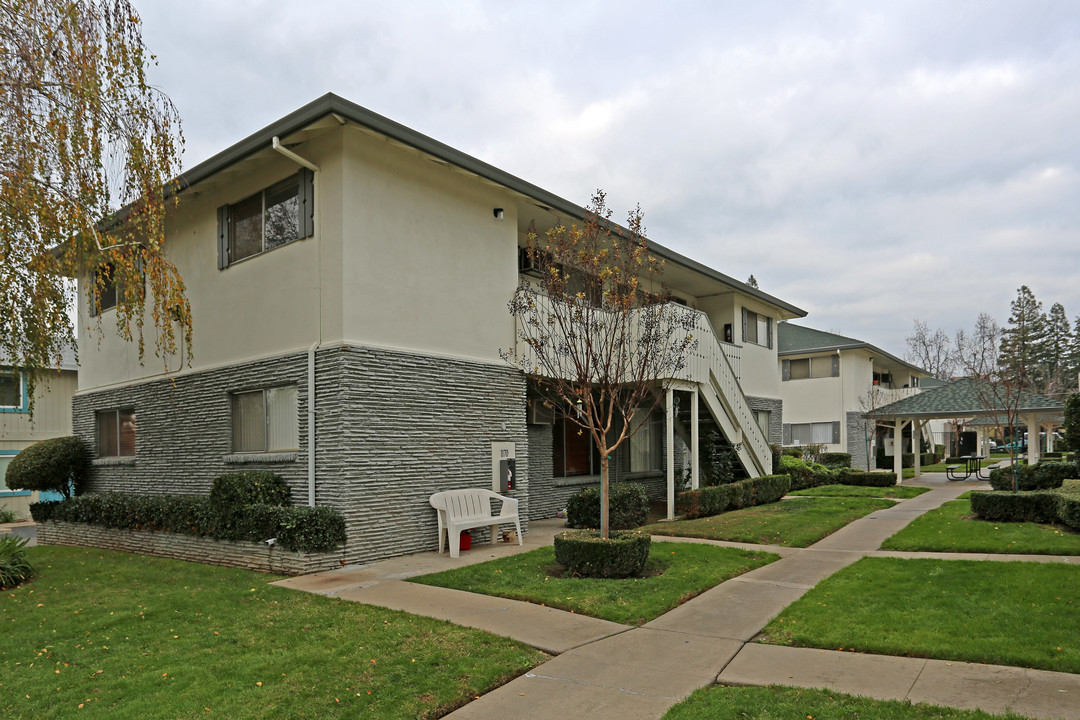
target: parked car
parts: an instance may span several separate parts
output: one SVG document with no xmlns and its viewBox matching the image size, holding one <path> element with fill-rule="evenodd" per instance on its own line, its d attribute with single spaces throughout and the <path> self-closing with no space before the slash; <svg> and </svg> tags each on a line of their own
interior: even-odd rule
<svg viewBox="0 0 1080 720">
<path fill-rule="evenodd" d="M 1002 446 L 1003 450 L 1012 454 L 1026 452 L 1027 448 L 1026 442 L 1017 440 Z"/>
</svg>

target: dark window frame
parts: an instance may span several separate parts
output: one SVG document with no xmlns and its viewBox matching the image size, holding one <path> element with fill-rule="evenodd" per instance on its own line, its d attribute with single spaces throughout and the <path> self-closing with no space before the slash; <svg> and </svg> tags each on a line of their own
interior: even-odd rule
<svg viewBox="0 0 1080 720">
<path fill-rule="evenodd" d="M 122 457 L 136 457 L 137 431 L 136 411 L 133 406 L 95 411 L 95 425 L 97 454 L 99 458 Z M 110 415 L 113 419 L 113 434 L 108 437 L 103 437 L 103 427 Z M 129 436 L 129 440 L 125 442 L 125 435 Z M 125 420 L 130 421 L 126 425 Z"/>
<path fill-rule="evenodd" d="M 303 167 L 299 172 L 272 184 L 236 202 L 219 207 L 217 212 L 218 236 L 218 270 L 224 269 L 233 264 L 255 257 L 314 235 L 314 172 Z M 295 236 L 267 244 L 267 209 L 279 207 L 283 202 L 271 202 L 268 206 L 268 198 L 280 195 L 284 202 L 296 198 Z M 236 227 L 238 222 L 259 217 L 259 249 L 241 254 L 237 246 Z M 257 198 L 260 209 L 258 214 L 250 213 L 246 218 L 242 215 L 244 205 L 254 205 Z M 281 193 L 295 189 L 295 195 L 289 193 L 287 198 Z"/>
</svg>

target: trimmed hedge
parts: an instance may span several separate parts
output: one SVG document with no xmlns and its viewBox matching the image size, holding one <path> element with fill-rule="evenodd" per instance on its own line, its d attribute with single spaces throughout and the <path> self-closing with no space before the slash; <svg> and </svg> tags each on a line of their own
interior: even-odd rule
<svg viewBox="0 0 1080 720">
<path fill-rule="evenodd" d="M 601 578 L 626 578 L 640 575 L 648 560 L 651 541 L 650 535 L 640 530 L 612 531 L 608 540 L 601 539 L 598 530 L 586 529 L 565 531 L 554 535 L 555 561 L 574 576 Z"/>
<path fill-rule="evenodd" d="M 816 487 L 834 482 L 834 473 L 823 465 L 807 462 L 799 458 L 784 454 L 779 461 L 780 473 L 789 475 L 791 480 L 791 490 L 798 490 Z"/>
<path fill-rule="evenodd" d="M 850 467 L 852 458 L 851 453 L 837 452 L 827 452 L 821 454 L 821 464 L 831 469 L 836 469 Z"/>
<path fill-rule="evenodd" d="M 14 456 L 7 469 L 5 481 L 9 489 L 16 489 L 59 492 L 65 497 L 80 493 L 89 467 L 89 453 L 83 441 L 78 436 L 67 436 L 40 441 L 24 449 Z"/>
<path fill-rule="evenodd" d="M 896 485 L 896 474 L 893 472 L 865 472 L 854 470 L 841 471 L 835 481 L 839 484 L 853 486 L 878 487 L 888 487 Z"/>
<path fill-rule="evenodd" d="M 791 476 L 781 474 L 748 479 L 725 485 L 709 487 L 679 493 L 676 499 L 676 513 L 687 519 L 712 516 L 734 509 L 776 502 L 791 490 Z"/>
<path fill-rule="evenodd" d="M 286 549 L 301 552 L 326 552 L 343 543 L 346 539 L 344 518 L 336 510 L 326 507 L 285 507 L 262 504 L 246 505 L 241 512 L 223 507 L 208 497 L 128 495 L 115 493 L 103 493 L 75 497 L 60 501 L 49 501 L 32 504 L 29 509 L 36 523 L 50 520 L 85 523 L 118 529 L 162 531 L 220 539 L 259 542 L 274 538 Z"/>
<path fill-rule="evenodd" d="M 223 505 L 240 506 L 259 504 L 278 506 L 291 506 L 290 488 L 281 477 L 271 472 L 259 471 L 246 471 L 220 475 L 214 480 L 210 494 L 210 499 Z"/>
<path fill-rule="evenodd" d="M 644 486 L 629 482 L 611 483 L 609 490 L 609 530 L 626 530 L 647 524 L 649 515 L 649 503 Z M 567 523 L 570 527 L 599 529 L 600 525 L 600 488 L 588 488 L 571 497 L 567 504 Z"/>
<path fill-rule="evenodd" d="M 1058 493 L 1057 514 L 1058 520 L 1062 523 L 1076 530 L 1080 530 L 1080 496 Z"/>
<path fill-rule="evenodd" d="M 1061 496 L 1055 492 L 1044 490 L 1016 493 L 997 490 L 993 491 L 972 491 L 971 496 L 971 506 L 974 513 L 981 518 L 992 521 L 1014 521 L 1044 523 L 1054 522 L 1058 517 L 1058 501 Z"/>
<path fill-rule="evenodd" d="M 1016 490 L 1027 491 L 1052 489 L 1061 487 L 1064 480 L 1077 476 L 1077 467 L 1072 463 L 1054 462 L 1040 463 L 1033 465 L 1023 465 L 1016 468 Z M 990 484 L 995 491 L 1013 490 L 1013 469 L 1007 466 L 1000 468 L 995 468 L 990 473 Z"/>
</svg>

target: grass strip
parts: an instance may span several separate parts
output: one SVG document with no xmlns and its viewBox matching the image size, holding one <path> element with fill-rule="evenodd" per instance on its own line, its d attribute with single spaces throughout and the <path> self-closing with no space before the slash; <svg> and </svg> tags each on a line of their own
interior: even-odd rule
<svg viewBox="0 0 1080 720">
<path fill-rule="evenodd" d="M 848 497 L 792 497 L 779 502 L 732 511 L 705 518 L 648 525 L 642 528 L 653 534 L 680 537 L 688 537 L 793 547 L 807 547 L 853 521 L 878 510 L 894 506 L 894 502 L 883 499 Z"/>
<path fill-rule="evenodd" d="M 550 546 L 520 554 L 438 573 L 412 578 L 412 582 L 525 601 L 625 624 L 639 625 L 657 617 L 726 580 L 777 560 L 778 556 L 771 553 L 746 551 L 699 544 L 671 542 L 653 542 L 645 578 L 605 579 L 563 577 L 561 568 L 555 563 L 554 548 Z"/>
<path fill-rule="evenodd" d="M 827 578 L 771 621 L 763 631 L 767 643 L 1007 665 L 1074 673 L 1080 672 L 1080 609 L 1074 588 L 1080 583 L 1080 567 L 1065 564 L 881 558 L 865 558 Z"/>
<path fill-rule="evenodd" d="M 906 486 L 876 487 L 852 486 L 846 485 L 832 484 L 790 492 L 788 496 L 831 497 L 860 497 L 901 499 L 910 499 L 929 491 L 929 488 Z"/>
<path fill-rule="evenodd" d="M 541 652 L 504 638 L 430 619 L 268 585 L 277 577 L 253 572 L 95 549 L 67 547 L 31 548 L 38 575 L 33 582 L 0 595 L 0 717 L 161 718 L 225 717 L 230 718 L 338 717 L 436 718 L 546 660 Z"/>
<path fill-rule="evenodd" d="M 970 499 L 958 499 L 944 504 L 939 508 L 922 515 L 902 530 L 885 540 L 882 549 L 907 551 L 1018 554 L 1080 555 L 1080 534 L 1064 525 L 1023 522 L 993 522 L 980 519 L 972 515 Z"/>
<path fill-rule="evenodd" d="M 894 700 L 877 700 L 825 690 L 787 687 L 738 687 L 712 686 L 698 690 L 669 710 L 662 720 L 743 720 L 750 717 L 759 720 L 815 720 L 819 718 L 831 720 L 991 720 L 1007 718 L 1021 720 L 1022 716 L 1011 713 L 996 715 L 977 710 L 966 710 Z"/>
</svg>

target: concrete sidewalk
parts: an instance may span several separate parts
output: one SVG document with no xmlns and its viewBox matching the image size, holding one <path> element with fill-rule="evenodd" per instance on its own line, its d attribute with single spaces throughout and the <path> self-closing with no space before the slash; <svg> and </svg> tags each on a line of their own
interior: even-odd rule
<svg viewBox="0 0 1080 720">
<path fill-rule="evenodd" d="M 901 699 L 997 712 L 1008 709 L 1032 717 L 1080 720 L 1080 676 L 996 666 L 763 645 L 751 642 L 769 620 L 827 576 L 867 555 L 916 556 L 877 550 L 881 542 L 920 515 L 984 483 L 947 481 L 944 476 L 923 475 L 916 484 L 932 487 L 932 491 L 859 519 L 807 549 L 771 548 L 783 556 L 780 560 L 725 582 L 638 629 L 526 603 L 401 582 L 401 578 L 473 563 L 549 544 L 564 521 L 532 522 L 524 549 L 514 545 L 480 546 L 456 560 L 431 553 L 280 581 L 280 585 L 436 617 L 517 639 L 558 656 L 447 716 L 456 719 L 587 717 L 591 720 L 655 720 L 695 689 L 717 683 L 737 685 L 778 684 L 825 688 L 883 699 Z M 917 556 L 1018 560 L 1017 556 L 994 556 L 918 553 Z M 1043 561 L 1080 562 L 1079 558 L 1038 558 Z M 714 543 L 763 549 L 735 543 Z"/>
</svg>

